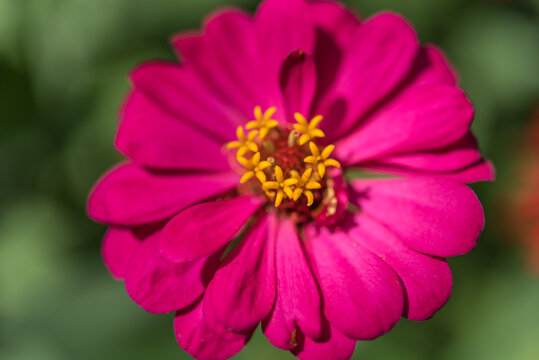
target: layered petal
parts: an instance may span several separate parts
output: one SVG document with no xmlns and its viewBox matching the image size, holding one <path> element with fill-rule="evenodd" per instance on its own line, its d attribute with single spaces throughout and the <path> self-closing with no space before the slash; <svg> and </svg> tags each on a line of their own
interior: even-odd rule
<svg viewBox="0 0 539 360">
<path fill-rule="evenodd" d="M 172 62 L 158 61 L 153 61 L 141 65 L 132 72 L 130 77 L 134 88 L 145 96 L 164 112 L 168 113 L 179 122 L 184 122 L 206 134 L 211 138 L 215 138 L 222 143 L 234 136 L 238 121 L 230 110 L 213 92 L 208 89 L 195 71 L 189 67 Z"/>
<path fill-rule="evenodd" d="M 160 169 L 208 171 L 231 171 L 226 157 L 222 153 L 223 141 L 218 138 L 212 137 L 212 133 L 194 124 L 186 122 L 143 93 L 139 90 L 133 90 L 129 96 L 122 110 L 122 116 L 115 141 L 116 148 L 135 162 L 147 167 Z M 185 105 L 193 109 L 197 106 Z M 233 128 L 230 134 L 233 136 Z"/>
<path fill-rule="evenodd" d="M 476 140 L 471 133 L 467 133 L 465 136 L 456 142 L 436 151 L 410 153 L 406 154 L 392 155 L 377 161 L 377 163 L 407 168 L 414 170 L 429 172 L 450 172 L 462 169 L 481 161 L 482 157 L 478 149 Z"/>
<path fill-rule="evenodd" d="M 329 359 L 338 360 L 347 360 L 351 358 L 355 349 L 356 341 L 346 336 L 334 327 L 326 322 L 324 330 L 324 335 L 322 339 L 314 340 L 300 332 L 298 335 L 298 346 L 291 352 L 301 360 L 325 360 Z"/>
<path fill-rule="evenodd" d="M 389 266 L 380 258 L 368 250 L 361 244 L 350 241 L 346 234 L 341 232 L 332 233 L 325 228 L 316 229 L 314 225 L 306 226 L 306 249 L 318 282 L 323 295 L 325 315 L 331 324 L 349 338 L 366 340 L 375 338 L 389 331 L 398 321 L 402 313 L 404 301 L 403 291 L 399 278 Z"/>
<path fill-rule="evenodd" d="M 496 171 L 494 166 L 490 161 L 485 159 L 480 161 L 477 163 L 465 168 L 460 170 L 444 176 L 449 179 L 464 183 L 471 183 L 481 181 L 494 181 L 496 176 Z"/>
<path fill-rule="evenodd" d="M 428 319 L 446 303 L 451 293 L 452 285 L 452 279 L 450 269 L 445 259 L 429 256 L 412 250 L 405 246 L 402 241 L 384 226 L 364 214 L 360 213 L 350 217 L 346 225 L 348 234 L 355 245 L 360 243 L 384 260 L 397 274 L 401 280 L 406 294 L 406 300 L 403 315 L 409 319 L 418 321 Z"/>
<path fill-rule="evenodd" d="M 310 14 L 311 15 L 317 29 L 325 33 L 333 38 L 336 44 L 343 46 L 348 42 L 350 37 L 360 24 L 360 21 L 357 15 L 351 9 L 347 9 L 344 4 L 335 1 L 327 0 L 316 0 L 307 2 Z M 320 41 L 320 37 L 317 37 L 317 42 Z"/>
<path fill-rule="evenodd" d="M 261 83 L 259 84 L 265 88 L 267 98 L 270 104 L 277 107 L 276 116 L 284 121 L 290 121 L 282 111 L 284 104 L 279 85 L 279 74 L 281 66 L 287 57 L 292 51 L 301 50 L 309 54 L 313 54 L 315 43 L 315 30 L 313 21 L 309 13 L 307 3 L 302 0 L 274 0 L 262 2 L 254 17 L 254 24 L 257 40 L 260 45 L 260 55 L 258 63 Z"/>
<path fill-rule="evenodd" d="M 233 338 L 229 340 L 225 340 L 214 333 L 209 329 L 203 316 L 203 301 L 202 299 L 190 306 L 177 312 L 174 321 L 174 329 L 177 341 L 181 348 L 198 360 L 224 360 L 234 355 L 242 349 L 249 339 L 251 335 L 236 334 L 230 333 Z"/>
<path fill-rule="evenodd" d="M 216 272 L 207 290 L 206 297 L 208 304 L 207 310 L 212 312 L 212 316 L 227 329 L 236 332 L 243 332 L 253 328 L 270 313 L 275 301 L 276 292 L 275 275 L 275 234 L 273 229 L 275 225 L 273 217 L 261 215 L 234 249 L 230 253 Z"/>
<path fill-rule="evenodd" d="M 495 181 L 496 172 L 492 163 L 488 160 L 483 159 L 464 168 L 448 172 L 432 172 L 407 168 L 383 165 L 365 165 L 365 167 L 375 172 L 386 174 L 392 176 L 398 175 L 407 176 L 430 176 L 436 178 L 440 178 L 452 180 L 462 183 L 472 183 L 480 181 Z"/>
<path fill-rule="evenodd" d="M 433 45 L 427 44 L 420 49 L 409 77 L 409 81 L 403 85 L 403 91 L 406 91 L 415 87 L 419 87 L 429 85 L 447 85 L 456 86 L 457 82 L 457 76 L 442 51 Z"/>
<path fill-rule="evenodd" d="M 157 241 L 161 232 L 157 232 L 141 244 L 132 255 L 125 274 L 125 284 L 127 292 L 136 303 L 147 311 L 153 313 L 165 313 L 180 309 L 192 303 L 202 294 L 213 273 L 217 268 L 222 251 L 192 262 L 172 263 L 165 260 L 158 254 Z"/>
<path fill-rule="evenodd" d="M 307 262 L 292 220 L 284 217 L 279 224 L 276 242 L 276 262 L 277 296 L 274 308 L 269 318 L 265 320 L 263 328 L 266 336 L 272 344 L 283 349 L 290 350 L 297 346 L 296 333 L 296 326 L 300 328 L 308 337 L 318 339 L 322 337 L 322 316 L 320 296 L 311 271 Z"/>
<path fill-rule="evenodd" d="M 360 24 L 359 18 L 342 4 L 334 1 L 319 0 L 319 1 L 308 1 L 310 13 L 316 26 L 316 36 L 315 47 L 313 55 L 318 79 L 315 100 L 313 103 L 314 111 L 313 115 L 321 113 L 318 105 L 323 102 L 323 98 L 334 82 L 342 61 L 344 50 L 351 36 Z"/>
<path fill-rule="evenodd" d="M 473 107 L 462 90 L 454 87 L 442 85 L 418 87 L 411 91 L 407 92 L 398 97 L 371 117 L 349 136 L 337 143 L 336 155 L 342 163 L 350 165 L 375 159 L 391 154 L 408 153 L 424 150 L 441 148 L 459 140 L 467 134 L 474 114 Z"/>
<path fill-rule="evenodd" d="M 108 172 L 97 184 L 90 195 L 88 201 L 88 213 L 94 220 L 105 223 L 131 226 L 151 223 L 169 218 L 188 206 L 220 194 L 234 187 L 238 182 L 237 175 L 230 173 L 209 173 L 191 174 L 157 173 L 146 170 L 134 164 L 129 163 L 120 165 Z"/>
<path fill-rule="evenodd" d="M 460 182 L 467 183 L 479 181 L 493 181 L 495 176 L 494 168 L 489 161 L 483 159 L 478 148 L 477 142 L 471 133 L 467 133 L 463 138 L 450 145 L 435 151 L 425 151 L 413 153 L 396 155 L 392 155 L 376 160 L 374 167 L 389 173 L 407 175 L 431 175 L 455 180 Z"/>
<path fill-rule="evenodd" d="M 404 80 L 411 69 L 419 49 L 419 43 L 412 27 L 400 16 L 390 13 L 382 13 L 372 17 L 358 27 L 356 31 L 350 37 L 348 45 L 338 78 L 333 88 L 333 95 L 327 99 L 324 112 L 329 120 L 321 125 L 330 138 L 343 134 L 357 124 L 359 120 L 379 102 L 392 92 L 400 82 Z M 334 110 L 336 106 L 345 108 L 347 114 Z"/>
<path fill-rule="evenodd" d="M 174 37 L 171 43 L 185 61 L 185 65 L 196 73 L 201 83 L 217 98 L 228 107 L 229 112 L 238 126 L 245 123 L 249 118 L 255 105 L 265 106 L 263 90 L 259 85 L 257 64 L 261 56 L 252 21 L 249 15 L 240 10 L 232 9 L 216 11 L 206 19 L 203 34 L 184 33 Z"/>
<path fill-rule="evenodd" d="M 118 279 L 123 279 L 129 260 L 132 254 L 142 241 L 144 237 L 139 236 L 133 228 L 111 226 L 107 231 L 104 237 L 102 247 L 102 254 L 105 264 L 113 276 Z"/>
<path fill-rule="evenodd" d="M 286 113 L 288 118 L 292 119 L 295 112 L 307 115 L 310 114 L 311 105 L 316 89 L 316 71 L 314 62 L 312 57 L 301 50 L 297 50 L 288 55 L 283 64 L 280 71 L 280 85 L 287 111 Z"/>
<path fill-rule="evenodd" d="M 262 203 L 260 199 L 250 196 L 243 196 L 235 198 L 199 204 L 185 210 L 169 221 L 165 227 L 159 240 L 159 249 L 164 258 L 176 262 L 191 261 L 212 254 L 230 242 L 245 224 L 250 217 L 258 210 Z"/>
<path fill-rule="evenodd" d="M 255 330 L 257 325 L 250 328 L 244 331 L 239 332 L 233 331 L 229 329 L 218 320 L 213 309 L 211 304 L 206 300 L 203 303 L 203 309 L 202 309 L 206 325 L 211 332 L 216 335 L 223 340 L 230 341 L 236 341 L 238 337 L 245 336 L 249 335 Z M 206 291 L 205 296 L 208 295 Z"/>
<path fill-rule="evenodd" d="M 357 180 L 352 182 L 351 202 L 356 204 L 364 213 L 386 226 L 411 249 L 431 255 L 443 257 L 461 255 L 471 250 L 475 245 L 484 224 L 484 217 L 481 205 L 476 196 L 470 188 L 458 182 L 442 178 L 428 177 L 412 177 L 404 179 L 378 180 Z"/>
</svg>

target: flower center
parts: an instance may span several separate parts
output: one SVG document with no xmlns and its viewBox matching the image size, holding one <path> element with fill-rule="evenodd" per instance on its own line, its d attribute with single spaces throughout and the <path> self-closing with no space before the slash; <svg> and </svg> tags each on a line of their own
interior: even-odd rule
<svg viewBox="0 0 539 360">
<path fill-rule="evenodd" d="M 236 150 L 236 160 L 241 165 L 242 173 L 241 183 L 249 185 L 254 192 L 265 194 L 279 209 L 296 213 L 296 216 L 311 215 L 327 196 L 333 193 L 327 186 L 332 183 L 326 170 L 327 166 L 340 168 L 339 162 L 330 157 L 335 145 L 329 145 L 322 148 L 317 144 L 317 139 L 325 137 L 324 132 L 317 127 L 324 117 L 318 115 L 309 121 L 301 114 L 294 113 L 296 124 L 282 124 L 273 118 L 277 108 L 272 107 L 263 112 L 260 106 L 256 106 L 254 110 L 254 120 L 247 123 L 244 128 L 250 131 L 246 134 L 243 126 L 237 128 L 237 140 L 227 143 L 227 148 Z"/>
</svg>

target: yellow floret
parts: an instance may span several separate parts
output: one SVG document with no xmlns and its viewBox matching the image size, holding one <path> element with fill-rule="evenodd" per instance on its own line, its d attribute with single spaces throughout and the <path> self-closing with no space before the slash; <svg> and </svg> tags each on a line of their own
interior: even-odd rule
<svg viewBox="0 0 539 360">
<path fill-rule="evenodd" d="M 255 136 L 257 135 L 258 131 L 250 131 L 246 137 L 242 126 L 239 126 L 236 131 L 236 133 L 238 140 L 236 141 L 232 141 L 226 144 L 226 148 L 232 149 L 237 148 L 237 157 L 240 157 L 244 155 L 249 151 L 256 152 L 258 151 L 258 145 L 254 141 Z"/>
<path fill-rule="evenodd" d="M 307 199 L 307 206 L 311 206 L 314 200 L 314 196 L 311 190 L 318 189 L 322 188 L 319 182 L 311 180 L 312 173 L 312 169 L 309 168 L 300 176 L 296 170 L 291 171 L 292 177 L 298 180 L 298 183 L 297 183 L 293 193 L 293 200 L 296 202 L 303 193 Z"/>
<path fill-rule="evenodd" d="M 262 140 L 268 134 L 269 130 L 279 125 L 278 121 L 272 119 L 272 117 L 276 111 L 276 107 L 271 107 L 263 113 L 260 106 L 255 106 L 254 112 L 255 120 L 251 121 L 246 124 L 246 129 L 259 129 L 259 138 Z"/>
<path fill-rule="evenodd" d="M 282 169 L 277 165 L 274 167 L 275 175 L 275 181 L 267 181 L 263 183 L 263 188 L 266 190 L 272 190 L 276 191 L 275 200 L 275 207 L 278 207 L 281 203 L 283 199 L 285 194 L 291 199 L 293 198 L 293 191 L 292 186 L 297 184 L 298 180 L 294 178 L 285 179 Z"/>
<path fill-rule="evenodd" d="M 334 145 L 328 145 L 320 152 L 316 144 L 310 141 L 309 146 L 312 155 L 308 156 L 304 159 L 304 162 L 310 164 L 315 168 L 316 168 L 321 179 L 325 175 L 326 167 L 331 166 L 337 167 L 341 167 L 340 163 L 337 160 L 329 158 L 331 154 L 335 147 Z"/>
<path fill-rule="evenodd" d="M 303 145 L 309 141 L 315 138 L 321 138 L 325 136 L 324 132 L 317 128 L 318 124 L 322 121 L 323 117 L 320 115 L 315 116 L 312 120 L 308 123 L 306 118 L 300 113 L 295 113 L 294 116 L 295 120 L 299 123 L 293 125 L 295 130 L 302 134 L 299 139 L 299 145 Z"/>
<path fill-rule="evenodd" d="M 262 183 L 266 182 L 266 176 L 263 170 L 272 165 L 269 161 L 260 161 L 261 156 L 260 152 L 256 152 L 250 160 L 243 157 L 237 157 L 238 162 L 242 164 L 247 171 L 243 175 L 239 183 L 244 183 L 252 178 L 256 176 L 258 180 Z"/>
</svg>

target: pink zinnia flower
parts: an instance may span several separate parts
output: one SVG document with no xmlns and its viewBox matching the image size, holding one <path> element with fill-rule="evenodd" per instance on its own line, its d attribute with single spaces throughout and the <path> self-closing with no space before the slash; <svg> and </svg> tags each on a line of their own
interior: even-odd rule
<svg viewBox="0 0 539 360">
<path fill-rule="evenodd" d="M 129 295 L 144 309 L 155 314 L 176 311 L 174 326 L 179 345 L 197 359 L 222 359 L 232 356 L 244 346 L 259 323 L 271 343 L 304 359 L 349 359 L 357 339 L 372 339 L 390 330 L 402 316 L 414 320 L 428 319 L 449 299 L 452 283 L 450 270 L 444 257 L 464 254 L 474 247 L 484 223 L 483 210 L 476 196 L 464 183 L 493 178 L 492 166 L 482 158 L 470 130 L 474 107 L 457 86 L 455 74 L 439 50 L 429 45 L 421 47 L 412 27 L 398 15 L 383 12 L 363 22 L 337 3 L 327 1 L 271 0 L 263 2 L 254 17 L 237 10 L 221 11 L 207 19 L 203 32 L 182 34 L 172 39 L 182 63 L 152 62 L 139 66 L 131 75 L 132 89 L 124 105 L 115 145 L 130 161 L 114 168 L 99 181 L 89 198 L 88 211 L 94 220 L 110 225 L 103 244 L 104 260 L 115 278 L 123 278 Z M 350 180 L 342 173 L 356 167 L 393 176 Z"/>
</svg>

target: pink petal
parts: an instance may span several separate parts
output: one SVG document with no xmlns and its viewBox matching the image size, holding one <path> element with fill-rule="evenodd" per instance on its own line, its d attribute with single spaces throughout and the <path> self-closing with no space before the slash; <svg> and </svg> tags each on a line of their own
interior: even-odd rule
<svg viewBox="0 0 539 360">
<path fill-rule="evenodd" d="M 470 166 L 457 172 L 452 173 L 445 175 L 446 178 L 454 180 L 459 182 L 466 183 L 471 183 L 481 181 L 495 181 L 496 171 L 494 165 L 488 160 L 483 160 L 475 164 Z"/>
<path fill-rule="evenodd" d="M 260 51 L 260 45 L 257 41 L 253 20 L 249 14 L 240 10 L 234 10 L 228 9 L 210 16 L 206 21 L 205 32 L 205 45 L 212 55 L 213 64 L 210 61 L 210 66 L 218 69 L 228 81 L 227 86 L 223 88 L 229 93 L 236 90 L 237 101 L 244 98 L 246 105 L 245 109 L 250 119 L 255 104 L 260 105 L 265 105 L 265 90 L 259 86 L 258 79 L 257 65 L 261 57 L 266 55 Z"/>
<path fill-rule="evenodd" d="M 238 337 L 245 336 L 251 334 L 256 328 L 256 326 L 253 327 L 241 332 L 235 332 L 231 330 L 233 329 L 228 329 L 216 318 L 215 313 L 207 300 L 207 296 L 208 292 L 205 292 L 205 299 L 203 302 L 203 309 L 202 309 L 206 326 L 213 334 L 217 336 L 223 340 L 230 341 L 234 341 L 238 339 Z"/>
<path fill-rule="evenodd" d="M 272 344 L 283 349 L 290 350 L 295 347 L 296 325 L 311 338 L 320 338 L 322 334 L 322 321 L 320 297 L 316 284 L 304 254 L 293 222 L 288 218 L 283 218 L 279 225 L 276 242 L 276 259 L 277 295 L 275 306 L 270 316 L 264 323 L 264 333 Z"/>
<path fill-rule="evenodd" d="M 255 105 L 266 105 L 261 102 L 263 88 L 259 87 L 258 75 L 256 65 L 263 55 L 258 49 L 252 22 L 249 15 L 239 10 L 225 9 L 212 14 L 206 19 L 204 32 L 202 36 L 195 34 L 180 34 L 173 39 L 173 45 L 179 52 L 181 56 L 186 62 L 186 66 L 194 70 L 203 84 L 219 99 L 229 106 L 231 114 L 235 114 L 237 125 L 242 125 L 250 118 Z"/>
<path fill-rule="evenodd" d="M 187 207 L 200 201 L 213 197 L 234 187 L 238 182 L 237 175 L 228 173 L 190 174 L 163 174 L 150 172 L 132 164 L 122 164 L 109 171 L 97 184 L 90 195 L 88 202 L 88 213 L 94 220 L 105 223 L 131 226 L 156 222 L 170 217 Z"/>
<path fill-rule="evenodd" d="M 287 109 L 287 117 L 292 120 L 294 112 L 298 112 L 307 116 L 310 114 L 311 105 L 314 95 L 316 87 L 316 71 L 314 62 L 311 56 L 300 50 L 291 52 L 283 63 L 280 73 L 280 85 Z"/>
<path fill-rule="evenodd" d="M 466 167 L 480 160 L 481 156 L 477 148 L 477 143 L 471 133 L 467 133 L 463 138 L 443 148 L 433 149 L 428 149 L 419 153 L 390 155 L 385 158 L 375 160 L 379 164 L 385 164 L 406 167 L 410 167 L 418 170 L 422 169 L 425 171 L 441 171 L 445 172 L 452 171 Z M 412 94 L 418 88 L 435 85 L 448 85 L 455 86 L 457 81 L 456 75 L 440 50 L 430 44 L 421 48 L 415 61 L 413 68 L 406 81 L 405 84 L 401 85 L 403 89 L 394 102 L 411 92 Z M 340 145 L 339 148 L 346 145 Z"/>
<path fill-rule="evenodd" d="M 358 17 L 352 10 L 348 9 L 340 2 L 324 0 L 316 0 L 307 2 L 309 9 L 309 14 L 313 17 L 316 27 L 320 29 L 335 39 L 336 43 L 342 46 L 349 41 L 349 38 L 356 29 L 360 25 L 360 21 Z"/>
<path fill-rule="evenodd" d="M 453 180 L 462 183 L 471 183 L 481 181 L 494 181 L 496 173 L 495 169 L 491 162 L 487 160 L 480 160 L 480 161 L 464 168 L 448 172 L 432 172 L 391 166 L 383 165 L 365 165 L 365 168 L 378 173 L 382 173 L 390 175 L 419 176 L 427 176 Z"/>
<path fill-rule="evenodd" d="M 282 111 L 282 98 L 279 87 L 279 74 L 281 65 L 292 51 L 302 50 L 309 54 L 313 54 L 315 42 L 315 34 L 312 19 L 308 16 L 309 10 L 305 1 L 301 0 L 272 0 L 261 3 L 254 17 L 254 25 L 258 43 L 261 44 L 260 51 L 262 55 L 259 59 L 259 71 L 261 75 L 261 85 L 265 88 L 269 103 L 277 107 L 276 117 L 285 121 L 287 119 Z"/>
<path fill-rule="evenodd" d="M 259 43 L 263 45 L 263 49 L 266 50 L 263 57 L 274 71 L 279 69 L 275 67 L 280 65 L 291 51 L 300 49 L 310 53 L 314 45 L 314 30 L 312 20 L 308 15 L 308 6 L 306 2 L 302 0 L 272 0 L 261 3 L 255 15 L 254 21 Z"/>
<path fill-rule="evenodd" d="M 467 133 L 463 138 L 452 144 L 436 151 L 426 152 L 419 152 L 407 154 L 393 155 L 378 160 L 377 163 L 402 167 L 405 168 L 427 172 L 453 172 L 465 168 L 482 160 L 482 157 L 478 149 L 476 140 L 471 133 Z"/>
<path fill-rule="evenodd" d="M 333 1 L 319 0 L 321 1 L 309 1 L 308 3 L 310 14 L 313 18 L 316 29 L 316 45 L 313 55 L 317 73 L 318 81 L 316 92 L 316 96 L 313 105 L 315 114 L 320 114 L 319 105 L 334 81 L 338 70 L 341 64 L 344 49 L 354 31 L 358 28 L 360 22 L 357 16 L 346 8 L 343 4 Z"/>
<path fill-rule="evenodd" d="M 167 262 L 160 257 L 157 248 L 157 243 L 160 233 L 158 232 L 142 243 L 133 254 L 128 265 L 125 277 L 125 284 L 127 292 L 136 303 L 148 312 L 155 313 L 164 313 L 180 309 L 192 303 L 202 294 L 213 273 L 217 267 L 222 252 L 192 262 L 176 263 Z"/>
<path fill-rule="evenodd" d="M 331 233 L 325 228 L 320 228 L 317 232 L 314 226 L 307 226 L 306 231 L 306 249 L 323 296 L 325 314 L 330 323 L 349 338 L 366 340 L 375 338 L 390 330 L 398 321 L 402 313 L 404 301 L 402 287 L 397 276 L 387 264 L 360 244 L 355 244 L 342 232 Z"/>
<path fill-rule="evenodd" d="M 441 50 L 432 45 L 425 45 L 420 50 L 415 61 L 410 77 L 411 81 L 406 87 L 405 91 L 411 88 L 429 85 L 447 85 L 456 86 L 457 82 L 457 76 Z"/>
<path fill-rule="evenodd" d="M 159 240 L 159 248 L 163 256 L 170 261 L 180 262 L 193 260 L 213 253 L 231 241 L 247 221 L 258 209 L 262 204 L 260 199 L 249 196 L 244 196 L 225 200 L 208 202 L 192 206 L 181 212 L 167 223 Z"/>
<path fill-rule="evenodd" d="M 134 90 L 130 95 L 123 108 L 121 120 L 115 142 L 116 148 L 127 156 L 139 164 L 152 168 L 165 169 L 226 171 L 231 169 L 222 151 L 224 141 L 212 137 L 211 133 L 182 120 L 138 90 Z"/>
<path fill-rule="evenodd" d="M 276 295 L 275 272 L 275 242 L 273 230 L 275 220 L 262 214 L 247 232 L 239 243 L 225 259 L 216 272 L 208 287 L 206 297 L 208 304 L 207 310 L 213 312 L 214 318 L 230 331 L 241 332 L 254 328 L 263 319 L 267 317 L 273 307 Z"/>
<path fill-rule="evenodd" d="M 102 249 L 102 254 L 105 264 L 113 276 L 118 279 L 123 279 L 130 258 L 132 254 L 138 247 L 142 241 L 146 236 L 142 236 L 133 228 L 117 227 L 113 226 L 108 228 L 103 240 Z"/>
<path fill-rule="evenodd" d="M 336 155 L 344 164 L 353 164 L 378 158 L 385 155 L 442 148 L 460 139 L 468 132 L 474 113 L 472 105 L 462 90 L 450 86 L 439 85 L 416 88 L 402 95 L 386 106 L 363 124 L 352 134 L 337 144 Z"/>
<path fill-rule="evenodd" d="M 164 112 L 168 113 L 178 121 L 187 123 L 204 133 L 209 133 L 208 137 L 215 138 L 223 142 L 228 140 L 235 135 L 235 129 L 238 124 L 237 120 L 224 104 L 209 90 L 203 84 L 195 72 L 190 68 L 176 63 L 160 61 L 154 61 L 139 66 L 131 73 L 131 79 L 136 90 L 141 92 Z"/>
<path fill-rule="evenodd" d="M 354 34 L 350 37 L 346 54 L 341 67 L 339 78 L 334 87 L 333 101 L 338 101 L 339 98 L 346 100 L 348 112 L 342 120 L 338 118 L 332 118 L 330 109 L 328 112 L 328 120 L 321 124 L 323 129 L 330 137 L 343 134 L 355 125 L 357 121 L 396 88 L 397 84 L 404 79 L 411 69 L 419 49 L 419 44 L 413 28 L 400 16 L 390 13 L 382 13 L 372 17 L 358 27 Z M 326 105 L 328 109 L 336 103 L 330 102 Z"/>
<path fill-rule="evenodd" d="M 240 351 L 250 338 L 250 334 L 246 335 L 234 334 L 234 339 L 229 341 L 224 340 L 213 333 L 206 324 L 203 315 L 203 299 L 188 307 L 177 312 L 174 321 L 174 328 L 177 341 L 181 348 L 198 360 L 216 360 L 227 359 Z"/>
<path fill-rule="evenodd" d="M 452 281 L 450 269 L 446 260 L 422 254 L 409 249 L 393 234 L 384 226 L 360 213 L 355 215 L 348 231 L 347 232 L 355 243 L 360 243 L 384 260 L 400 277 L 406 293 L 406 301 L 403 315 L 410 319 L 418 321 L 428 319 L 446 303 L 451 293 Z"/>
<path fill-rule="evenodd" d="M 191 64 L 196 65 L 200 59 L 205 58 L 201 55 L 205 52 L 204 45 L 204 38 L 201 32 L 195 31 L 187 31 L 174 35 L 171 39 L 171 44 L 176 52 L 181 61 L 182 65 Z M 196 67 L 194 69 L 193 73 L 197 73 Z M 203 77 L 200 79 L 204 79 Z"/>
<path fill-rule="evenodd" d="M 324 339 L 316 341 L 304 335 L 300 332 L 298 335 L 298 346 L 291 352 L 301 360 L 325 360 L 329 359 L 336 360 L 347 360 L 351 358 L 355 349 L 356 341 L 346 336 L 334 327 L 326 323 L 326 334 L 324 334 Z"/>
<path fill-rule="evenodd" d="M 357 180 L 351 184 L 356 193 L 351 195 L 351 202 L 356 204 L 366 214 L 386 226 L 411 249 L 431 255 L 443 257 L 461 255 L 471 250 L 475 245 L 484 224 L 483 210 L 479 201 L 471 189 L 464 185 L 454 181 L 441 178 L 410 177 L 405 179 L 379 180 Z"/>
</svg>

